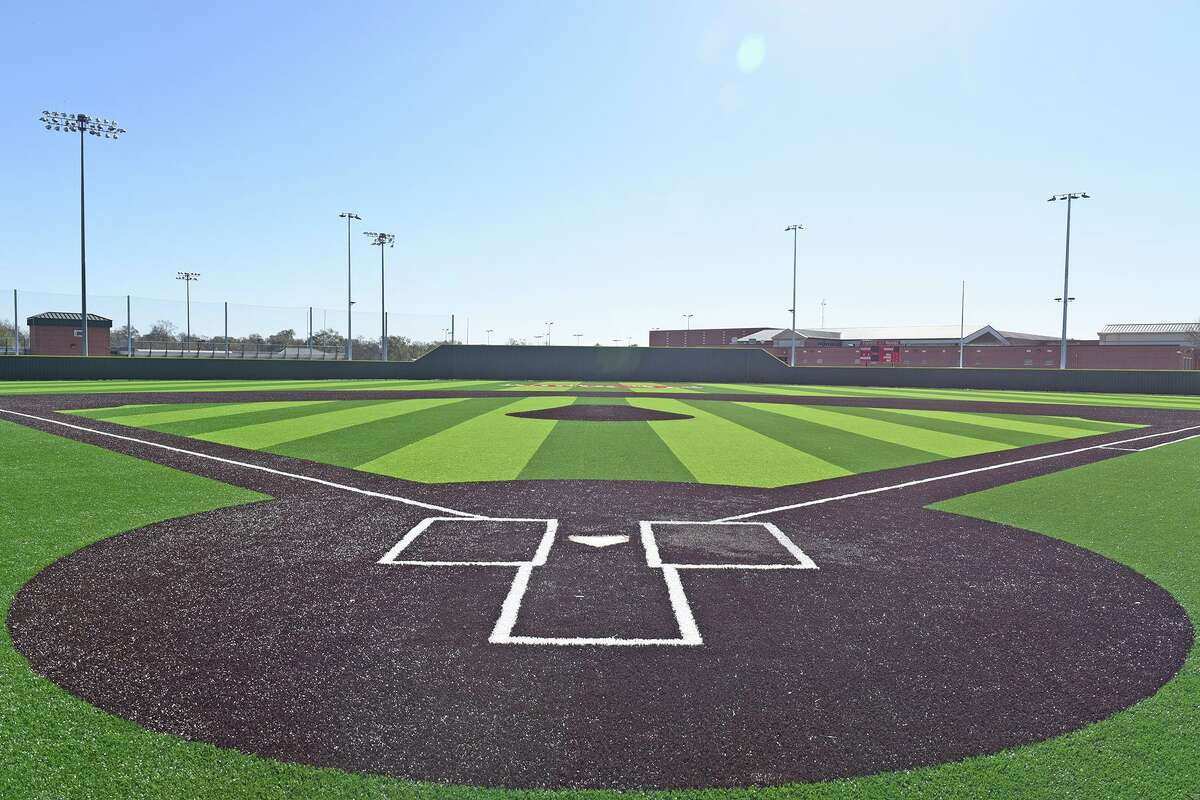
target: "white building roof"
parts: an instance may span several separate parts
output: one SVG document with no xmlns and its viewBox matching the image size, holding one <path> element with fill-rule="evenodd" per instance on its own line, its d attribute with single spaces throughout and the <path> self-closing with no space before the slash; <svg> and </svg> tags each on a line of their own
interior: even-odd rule
<svg viewBox="0 0 1200 800">
<path fill-rule="evenodd" d="M 942 325 L 886 326 L 835 328 L 818 330 L 812 329 L 796 329 L 795 334 L 800 338 L 837 339 L 845 341 L 863 340 L 886 341 L 958 341 L 961 327 L 957 324 Z M 1002 341 L 1013 340 L 1027 340 L 1046 341 L 1056 339 L 1051 335 L 1034 334 L 1012 331 L 1003 331 L 988 325 L 969 325 L 964 328 L 966 342 L 988 335 L 994 336 Z M 737 339 L 741 343 L 761 343 L 784 338 L 790 340 L 790 329 L 765 329 Z"/>
<path fill-rule="evenodd" d="M 1132 323 L 1108 324 L 1100 331 L 1100 335 L 1111 334 L 1157 334 L 1161 333 L 1170 334 L 1184 334 L 1200 332 L 1200 322 L 1185 322 L 1181 323 Z"/>
</svg>

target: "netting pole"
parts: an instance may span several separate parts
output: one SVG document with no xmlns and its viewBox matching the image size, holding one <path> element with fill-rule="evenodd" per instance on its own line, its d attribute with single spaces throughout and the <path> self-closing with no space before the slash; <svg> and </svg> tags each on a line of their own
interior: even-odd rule
<svg viewBox="0 0 1200 800">
<path fill-rule="evenodd" d="M 450 339 L 450 343 L 452 346 L 455 342 L 455 315 L 451 313 Z"/>
<path fill-rule="evenodd" d="M 127 295 L 127 349 L 128 357 L 133 357 L 133 342 L 131 322 L 131 299 L 130 295 Z"/>
<path fill-rule="evenodd" d="M 309 358 L 312 359 L 313 355 L 312 347 L 313 347 L 312 341 L 313 333 L 313 310 L 311 305 L 308 310 L 308 339 L 307 343 L 309 354 Z"/>
<path fill-rule="evenodd" d="M 226 359 L 228 359 L 230 350 L 230 346 L 228 330 L 228 302 L 224 301 L 224 334 Z"/>
<path fill-rule="evenodd" d="M 20 340 L 19 318 L 18 305 L 18 290 L 13 289 L 13 301 L 14 317 L 13 321 L 14 339 L 14 349 L 15 355 L 21 355 Z"/>
</svg>

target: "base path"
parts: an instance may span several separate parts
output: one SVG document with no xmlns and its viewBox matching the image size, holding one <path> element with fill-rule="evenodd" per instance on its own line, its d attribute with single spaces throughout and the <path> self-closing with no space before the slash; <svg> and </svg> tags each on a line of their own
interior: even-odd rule
<svg viewBox="0 0 1200 800">
<path fill-rule="evenodd" d="M 1 414 L 20 422 L 266 492 L 272 501 L 169 521 L 98 543 L 48 567 L 18 594 L 7 620 L 14 642 L 37 671 L 103 709 L 147 727 L 272 758 L 428 781 L 520 787 L 720 787 L 810 781 L 933 764 L 1045 739 L 1110 715 L 1151 694 L 1178 670 L 1192 643 L 1192 625 L 1171 595 L 1133 571 L 1085 550 L 1027 531 L 923 509 L 940 499 L 1126 453 L 1170 441 L 1200 432 L 1200 415 L 1146 410 L 1057 408 L 1055 413 L 1150 423 L 1150 428 L 772 490 L 646 482 L 535 481 L 429 486 L 56 414 L 51 411 L 97 398 L 6 399 L 2 407 L 90 430 Z M 90 431 L 119 432 L 144 442 L 101 437 Z M 454 510 L 442 514 L 389 496 Z"/>
</svg>

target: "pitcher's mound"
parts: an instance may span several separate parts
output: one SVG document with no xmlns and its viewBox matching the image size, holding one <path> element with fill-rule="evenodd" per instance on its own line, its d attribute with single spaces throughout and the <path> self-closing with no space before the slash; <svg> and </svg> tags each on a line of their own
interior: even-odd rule
<svg viewBox="0 0 1200 800">
<path fill-rule="evenodd" d="M 537 419 L 543 419 L 606 422 L 654 421 L 693 419 L 691 415 L 661 411 L 625 405 L 572 404 L 553 408 L 511 413 L 507 416 Z"/>
</svg>

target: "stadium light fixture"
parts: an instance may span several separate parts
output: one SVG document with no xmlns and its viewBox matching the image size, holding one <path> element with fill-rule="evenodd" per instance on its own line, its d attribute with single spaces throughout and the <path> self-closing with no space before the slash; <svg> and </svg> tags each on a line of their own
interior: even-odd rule
<svg viewBox="0 0 1200 800">
<path fill-rule="evenodd" d="M 381 360 L 386 361 L 388 357 L 388 349 L 386 315 L 385 268 L 384 250 L 394 246 L 395 236 L 389 233 L 369 232 L 363 234 L 373 239 L 369 242 L 371 246 L 379 246 L 381 258 L 380 264 L 381 276 Z"/>
<path fill-rule="evenodd" d="M 190 283 L 198 280 L 200 276 L 199 272 L 179 271 L 176 276 L 176 280 L 181 280 L 185 282 L 185 298 L 186 320 L 186 340 L 190 346 L 191 340 L 190 317 Z"/>
<path fill-rule="evenodd" d="M 796 296 L 797 274 L 797 246 L 798 232 L 805 229 L 802 224 L 793 224 L 785 227 L 785 232 L 793 232 L 793 271 L 792 304 L 790 309 L 791 315 L 791 330 L 790 366 L 796 366 L 795 346 L 796 332 Z"/>
<path fill-rule="evenodd" d="M 1077 199 L 1087 199 L 1091 197 L 1085 192 L 1071 192 L 1052 195 L 1047 202 L 1066 200 L 1067 204 L 1064 267 L 1064 285 L 1062 296 L 1055 299 L 1062 304 L 1062 324 L 1060 346 L 1060 369 L 1067 369 L 1067 331 L 1069 303 L 1075 299 L 1069 296 L 1069 273 L 1071 220 L 1072 202 Z"/>
<path fill-rule="evenodd" d="M 690 332 L 690 321 L 694 314 L 688 313 L 681 315 L 685 318 L 686 322 L 685 334 L 683 344 L 684 348 L 688 346 L 688 340 Z"/>
<path fill-rule="evenodd" d="M 352 299 L 351 254 L 351 221 L 361 221 L 361 217 L 356 212 L 344 211 L 338 214 L 339 218 L 345 219 L 347 227 L 347 323 L 346 350 L 346 360 L 352 360 L 353 350 L 352 323 L 352 307 L 355 303 Z"/>
<path fill-rule="evenodd" d="M 551 330 L 554 322 L 547 322 L 546 324 L 547 328 L 545 336 L 545 344 L 549 347 L 551 340 Z"/>
<path fill-rule="evenodd" d="M 487 338 L 486 337 L 486 342 L 489 346 L 490 344 L 490 337 L 491 335 L 494 331 L 494 329 L 486 329 L 485 333 Z"/>
<path fill-rule="evenodd" d="M 80 174 L 80 240 L 82 355 L 89 356 L 86 273 L 84 138 L 85 134 L 115 140 L 127 132 L 111 119 L 91 117 L 86 114 L 43 111 L 40 120 L 47 130 L 79 134 Z"/>
</svg>

